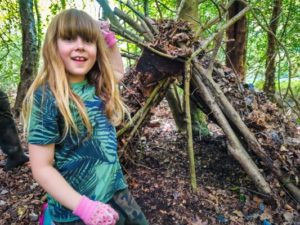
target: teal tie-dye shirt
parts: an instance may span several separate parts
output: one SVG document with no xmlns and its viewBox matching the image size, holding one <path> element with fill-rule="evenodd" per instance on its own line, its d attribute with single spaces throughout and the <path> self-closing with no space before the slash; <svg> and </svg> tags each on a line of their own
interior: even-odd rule
<svg viewBox="0 0 300 225">
<path fill-rule="evenodd" d="M 62 175 L 71 186 L 81 194 L 98 201 L 105 202 L 109 201 L 115 192 L 127 187 L 119 162 L 117 154 L 117 146 L 116 133 L 115 129 L 107 118 L 104 111 L 104 103 L 100 98 L 95 95 L 95 88 L 87 83 L 87 81 L 82 81 L 84 82 L 72 84 L 72 90 L 80 97 L 84 104 L 88 113 L 89 119 L 93 127 L 93 136 L 87 139 L 87 131 L 75 106 L 70 106 L 73 117 L 79 129 L 79 133 L 70 133 L 62 141 L 62 134 L 64 123 L 56 105 L 56 101 L 48 86 L 40 87 L 35 93 L 34 98 L 34 102 L 31 114 L 29 129 L 28 142 L 32 144 L 37 144 L 41 145 L 55 143 L 55 159 L 54 166 Z M 53 220 L 57 222 L 66 222 L 80 220 L 77 216 L 73 215 L 71 211 L 59 204 L 55 199 L 48 195 L 48 201 L 50 213 Z"/>
</svg>

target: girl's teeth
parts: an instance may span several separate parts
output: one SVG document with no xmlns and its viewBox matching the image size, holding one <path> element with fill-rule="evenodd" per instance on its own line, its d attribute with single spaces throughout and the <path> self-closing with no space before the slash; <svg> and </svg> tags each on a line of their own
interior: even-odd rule
<svg viewBox="0 0 300 225">
<path fill-rule="evenodd" d="M 86 59 L 83 57 L 75 57 L 74 59 L 78 61 L 84 61 Z"/>
</svg>

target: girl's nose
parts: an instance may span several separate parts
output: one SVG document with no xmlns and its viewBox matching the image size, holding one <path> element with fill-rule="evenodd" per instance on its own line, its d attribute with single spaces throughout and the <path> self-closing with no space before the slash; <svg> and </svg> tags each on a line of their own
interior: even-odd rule
<svg viewBox="0 0 300 225">
<path fill-rule="evenodd" d="M 82 49 L 84 46 L 84 42 L 82 38 L 81 37 L 77 37 L 76 42 L 76 48 L 78 49 Z"/>
</svg>

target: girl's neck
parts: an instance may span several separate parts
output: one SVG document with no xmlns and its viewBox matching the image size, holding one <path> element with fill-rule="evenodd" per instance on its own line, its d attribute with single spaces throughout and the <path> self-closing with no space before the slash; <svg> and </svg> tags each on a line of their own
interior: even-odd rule
<svg viewBox="0 0 300 225">
<path fill-rule="evenodd" d="M 79 87 L 84 85 L 88 82 L 87 81 L 85 78 L 84 80 L 75 82 L 70 81 L 70 84 L 72 88 Z"/>
</svg>

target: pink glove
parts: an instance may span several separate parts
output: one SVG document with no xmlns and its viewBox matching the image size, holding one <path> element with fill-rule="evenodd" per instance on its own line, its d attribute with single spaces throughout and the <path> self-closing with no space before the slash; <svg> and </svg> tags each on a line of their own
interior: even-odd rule
<svg viewBox="0 0 300 225">
<path fill-rule="evenodd" d="M 113 47 L 116 44 L 117 40 L 114 33 L 110 31 L 110 25 L 108 21 L 103 21 L 101 20 L 98 22 L 103 35 L 106 42 L 109 48 Z"/>
<path fill-rule="evenodd" d="M 83 222 L 87 225 L 115 225 L 118 220 L 119 220 L 119 216 L 118 214 L 110 205 L 102 203 L 98 201 L 95 201 L 91 200 L 85 196 L 82 196 L 80 201 L 73 213 L 74 214 L 80 217 Z"/>
</svg>

